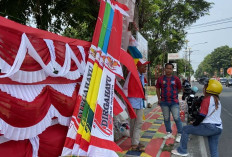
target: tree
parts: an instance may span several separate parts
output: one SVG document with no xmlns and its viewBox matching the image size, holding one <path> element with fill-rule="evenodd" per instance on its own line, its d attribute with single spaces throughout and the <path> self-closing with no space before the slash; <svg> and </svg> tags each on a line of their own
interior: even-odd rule
<svg viewBox="0 0 232 157">
<path fill-rule="evenodd" d="M 227 46 L 222 46 L 215 49 L 215 50 L 205 57 L 203 61 L 201 62 L 196 71 L 195 76 L 197 78 L 204 76 L 206 74 L 208 74 L 208 77 L 213 77 L 216 73 L 218 77 L 219 76 L 226 76 L 226 69 L 232 66 L 232 48 L 230 48 Z M 224 69 L 224 73 L 220 74 L 220 69 L 222 68 Z"/>
<path fill-rule="evenodd" d="M 177 74 L 179 75 L 186 76 L 184 77 L 189 76 L 189 70 L 191 75 L 195 72 L 194 71 L 192 67 L 189 63 L 190 62 L 184 59 L 180 59 L 178 60 L 177 61 Z"/>
<path fill-rule="evenodd" d="M 92 37 L 98 13 L 99 5 L 98 0 L 84 0 L 86 1 L 78 0 L 55 0 L 57 1 L 49 0 L 38 0 L 34 1 L 28 0 L 17 0 L 19 1 L 11 0 L 4 1 L 0 1 L 0 15 L 7 17 L 12 20 L 13 20 L 22 24 L 30 24 L 33 20 L 37 28 L 50 31 L 56 33 L 61 33 L 66 28 L 71 29 L 66 32 L 73 32 L 70 30 L 77 29 L 79 32 L 84 25 L 86 29 L 83 29 L 84 36 L 79 35 L 85 39 L 89 39 L 89 37 Z"/>
<path fill-rule="evenodd" d="M 149 44 L 149 56 L 150 61 L 155 62 L 158 64 L 164 62 L 163 57 L 167 57 L 167 53 L 176 53 L 180 50 L 184 43 L 185 39 L 186 33 L 184 29 L 189 26 L 202 16 L 208 13 L 212 3 L 207 2 L 203 0 L 178 0 L 180 1 L 174 0 L 142 0 L 140 4 L 139 25 L 140 31 L 144 37 L 148 40 Z"/>
</svg>

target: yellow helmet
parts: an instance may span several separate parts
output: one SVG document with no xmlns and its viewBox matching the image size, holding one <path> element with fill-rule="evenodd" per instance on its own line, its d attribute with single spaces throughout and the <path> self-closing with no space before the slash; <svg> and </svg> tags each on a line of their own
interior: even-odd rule
<svg viewBox="0 0 232 157">
<path fill-rule="evenodd" d="M 209 93 L 219 95 L 222 91 L 223 88 L 221 83 L 219 81 L 212 79 L 210 79 L 208 83 L 208 85 L 206 89 L 206 92 Z"/>
</svg>

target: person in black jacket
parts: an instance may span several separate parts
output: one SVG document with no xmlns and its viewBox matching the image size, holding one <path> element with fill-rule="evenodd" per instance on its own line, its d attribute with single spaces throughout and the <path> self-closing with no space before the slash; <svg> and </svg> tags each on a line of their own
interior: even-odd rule
<svg viewBox="0 0 232 157">
<path fill-rule="evenodd" d="M 188 95 L 190 93 L 188 93 L 191 88 L 191 84 L 190 83 L 187 79 L 183 77 L 182 80 L 182 92 L 183 90 L 182 100 L 186 100 L 185 99 Z"/>
<path fill-rule="evenodd" d="M 222 91 L 222 86 L 220 82 L 216 80 L 210 79 L 204 87 L 203 89 L 204 95 L 204 99 L 203 99 L 201 104 L 200 111 L 195 121 L 191 122 L 192 124 L 193 125 L 188 125 L 183 127 L 182 134 L 180 142 L 180 146 L 175 150 L 172 150 L 172 153 L 176 155 L 182 156 L 186 156 L 188 155 L 187 150 L 187 146 L 189 134 L 197 135 L 202 136 L 208 137 L 208 141 L 210 150 L 211 157 L 218 157 L 218 141 L 222 131 L 222 122 L 220 117 L 221 115 L 221 104 L 219 99 L 219 95 Z"/>
</svg>

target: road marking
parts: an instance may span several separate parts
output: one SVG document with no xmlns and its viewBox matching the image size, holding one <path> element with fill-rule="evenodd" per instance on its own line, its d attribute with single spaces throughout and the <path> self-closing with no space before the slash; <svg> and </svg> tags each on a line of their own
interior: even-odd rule
<svg viewBox="0 0 232 157">
<path fill-rule="evenodd" d="M 206 149 L 205 144 L 204 138 L 202 136 L 198 136 L 200 137 L 197 139 L 199 139 L 199 143 L 201 155 L 203 157 L 208 157 Z"/>
<path fill-rule="evenodd" d="M 162 144 L 161 145 L 161 146 L 156 156 L 156 157 L 160 157 L 161 153 L 162 153 L 162 149 L 164 146 L 166 142 L 166 139 L 164 139 Z"/>
</svg>

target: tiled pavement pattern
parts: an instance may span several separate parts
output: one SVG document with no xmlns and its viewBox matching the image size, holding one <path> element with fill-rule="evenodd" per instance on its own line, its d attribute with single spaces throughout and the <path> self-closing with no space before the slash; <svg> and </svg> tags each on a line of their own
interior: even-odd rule
<svg viewBox="0 0 232 157">
<path fill-rule="evenodd" d="M 123 152 L 118 152 L 119 157 L 130 157 L 134 156 L 134 157 L 138 156 L 147 157 L 170 157 L 171 155 L 170 151 L 172 150 L 175 140 L 176 132 L 177 134 L 176 126 L 172 118 L 171 118 L 173 134 L 174 135 L 171 139 L 166 140 L 162 138 L 166 135 L 165 127 L 164 125 L 162 112 L 159 106 L 157 106 L 150 111 L 146 116 L 146 119 L 142 127 L 141 136 L 140 142 L 145 145 L 145 152 L 132 151 L 130 147 L 131 147 L 131 142 L 129 137 L 124 137 L 117 141 L 117 144 L 122 148 Z"/>
</svg>

